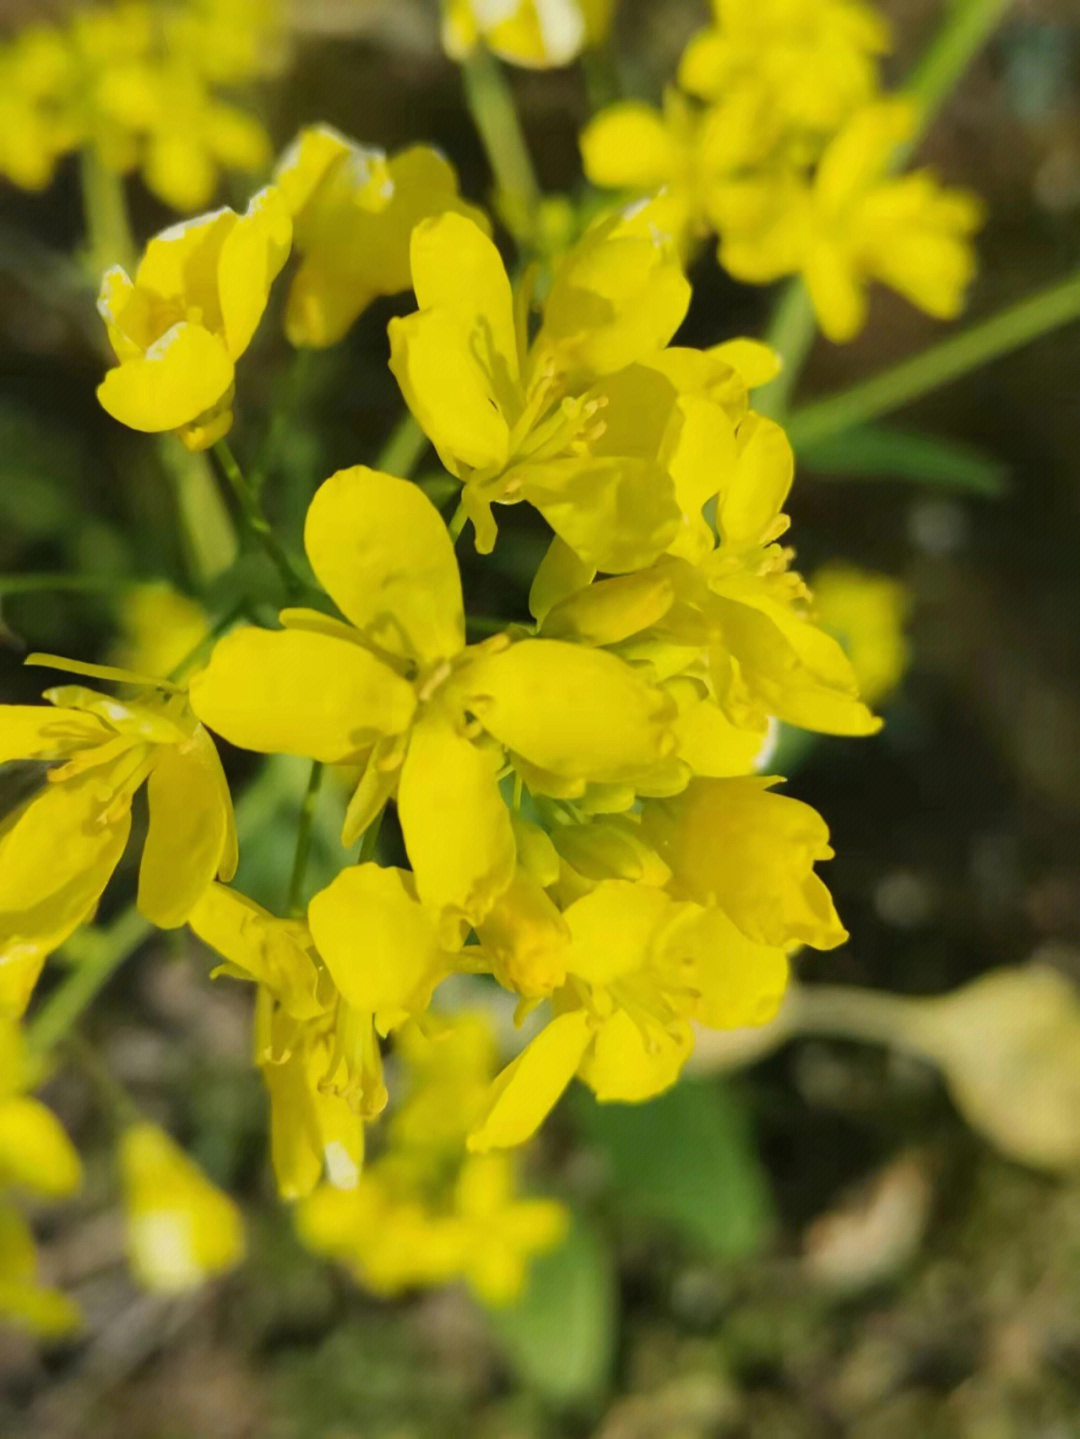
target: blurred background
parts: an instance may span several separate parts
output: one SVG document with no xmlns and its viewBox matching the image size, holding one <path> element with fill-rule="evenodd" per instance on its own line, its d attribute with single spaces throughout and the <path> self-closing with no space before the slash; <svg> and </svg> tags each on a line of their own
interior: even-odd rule
<svg viewBox="0 0 1080 1439">
<path fill-rule="evenodd" d="M 55 1347 L 0 1329 L 0 1432 L 40 1435 L 255 1436 L 757 1436 L 1066 1435 L 1080 1433 L 1080 1120 L 1080 1025 L 1063 986 L 1053 1021 L 1026 1040 L 1027 989 L 965 989 L 985 974 L 1036 960 L 1080 984 L 1080 324 L 1061 328 L 900 411 L 895 423 L 935 444 L 908 480 L 883 477 L 872 457 L 804 455 L 789 507 L 799 570 L 851 564 L 895 580 L 886 609 L 906 618 L 907 670 L 880 704 L 887 722 L 880 736 L 782 749 L 792 793 L 825 815 L 837 854 L 824 873 L 852 939 L 841 950 L 798 960 L 800 980 L 904 996 L 975 995 L 975 1008 L 954 1007 L 951 1057 L 934 1064 L 809 1012 L 756 1059 L 707 1046 L 692 1078 L 648 1106 L 599 1108 L 582 1090 L 558 1112 L 538 1161 L 544 1188 L 569 1200 L 577 1217 L 567 1246 L 539 1262 L 525 1301 L 489 1315 L 456 1289 L 378 1301 L 300 1247 L 268 1174 L 262 1085 L 251 1066 L 247 991 L 206 981 L 208 957 L 186 933 L 150 941 L 101 995 L 83 1031 L 105 1065 L 246 1209 L 250 1257 L 239 1271 L 180 1300 L 140 1294 L 125 1269 L 109 1130 L 98 1096 L 76 1065 L 58 1072 L 45 1092 L 88 1164 L 83 1195 L 38 1215 L 46 1274 L 84 1307 L 83 1336 Z M 68 161 L 42 194 L 0 189 L 0 699 L 29 703 L 42 687 L 21 656 L 42 649 L 103 661 L 135 643 L 131 583 L 165 577 L 184 592 L 198 571 L 159 452 L 108 419 L 93 396 L 105 364 L 104 337 L 88 296 L 55 282 L 55 254 L 76 252 L 83 232 L 76 168 Z M 919 150 L 947 182 L 978 190 L 989 206 L 968 320 L 990 314 L 1080 266 L 1080 15 L 1071 0 L 1029 0 L 1010 9 Z M 279 148 L 317 119 L 387 150 L 429 140 L 454 160 L 466 196 L 485 199 L 490 178 L 427 0 L 296 0 L 287 69 L 249 95 Z M 385 322 L 406 300 L 374 304 L 336 351 L 316 357 L 288 426 L 270 434 L 267 505 L 294 536 L 315 485 L 339 465 L 370 462 L 400 413 L 386 362 Z M 801 402 L 852 384 L 937 340 L 948 330 L 879 288 L 866 332 L 845 348 L 818 342 L 796 398 Z M 541 180 L 553 192 L 581 184 L 576 135 L 589 112 L 584 77 L 577 69 L 511 77 Z M 656 98 L 706 7 L 688 0 L 622 0 L 613 43 L 612 67 L 624 92 Z M 726 280 L 708 254 L 697 264 L 689 343 L 764 332 L 774 294 Z M 268 809 L 246 856 L 241 888 L 269 903 L 287 870 L 304 767 Z M 515 508 L 492 577 L 472 581 L 479 611 L 520 617 L 538 543 Z M 267 323 L 247 361 L 237 429 L 267 438 L 287 346 Z M 940 0 L 880 0 L 896 31 L 889 72 L 901 77 L 941 22 Z M 63 0 L 0 0 L 3 30 L 69 10 Z M 171 222 L 171 211 L 132 181 L 133 225 L 141 238 Z M 865 597 L 836 620 L 853 645 L 873 607 Z M 901 1009 L 863 1019 L 878 1040 Z M 73 578 L 66 592 L 32 580 L 61 570 Z M 121 904 L 121 880 L 106 895 L 102 920 Z M 1052 1131 L 1049 1159 L 1030 1136 Z"/>
</svg>

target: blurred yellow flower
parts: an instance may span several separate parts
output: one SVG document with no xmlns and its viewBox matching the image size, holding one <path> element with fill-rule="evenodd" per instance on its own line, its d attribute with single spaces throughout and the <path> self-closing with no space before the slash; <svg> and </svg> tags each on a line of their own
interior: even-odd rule
<svg viewBox="0 0 1080 1439">
<path fill-rule="evenodd" d="M 206 449 L 231 428 L 235 361 L 249 345 L 263 313 L 272 283 L 289 255 L 292 225 L 280 192 L 269 187 L 257 193 L 242 217 L 227 208 L 178 225 L 151 240 L 132 280 L 117 266 L 104 275 L 98 305 L 120 364 L 108 372 L 97 392 L 100 403 L 112 417 L 138 431 L 175 431 L 190 450 Z"/>
<path fill-rule="evenodd" d="M 892 178 L 887 172 L 894 150 L 912 131 L 916 114 L 908 101 L 896 100 L 870 104 L 854 114 L 827 147 L 810 182 L 795 178 L 770 193 L 748 193 L 720 222 L 720 261 L 735 277 L 760 284 L 794 272 L 802 273 L 824 334 L 836 342 L 852 339 L 866 322 L 866 285 L 880 280 L 935 317 L 947 320 L 960 314 L 977 261 L 970 237 L 982 222 L 983 204 L 968 192 L 942 188 L 925 169 Z"/>
<path fill-rule="evenodd" d="M 911 606 L 910 594 L 900 581 L 841 562 L 831 562 L 815 572 L 811 582 L 812 606 L 816 622 L 836 637 L 850 658 L 864 700 L 874 705 L 896 690 L 908 667 L 911 652 L 903 630 Z"/>
<path fill-rule="evenodd" d="M 360 146 L 322 125 L 304 129 L 276 166 L 274 179 L 294 220 L 294 247 L 303 259 L 292 280 L 285 315 L 285 330 L 292 344 L 300 346 L 327 346 L 341 339 L 356 318 L 378 296 L 396 294 L 411 288 L 409 249 L 411 233 L 419 221 L 449 211 L 465 215 L 487 232 L 488 223 L 482 212 L 459 198 L 454 168 L 435 148 L 417 145 L 388 158 L 382 150 Z"/>
<path fill-rule="evenodd" d="M 206 613 L 196 600 L 178 591 L 165 580 L 137 584 L 123 595 L 117 609 L 121 632 L 110 654 L 111 664 L 142 674 L 169 675 L 207 636 L 210 628 Z"/>
<path fill-rule="evenodd" d="M 11 1191 L 23 1191 L 47 1197 L 65 1197 L 80 1187 L 83 1170 L 77 1153 L 61 1124 L 44 1105 L 24 1094 L 27 1078 L 21 1035 L 14 1017 L 0 1011 L 0 1194 L 0 1322 L 13 1323 L 43 1336 L 59 1336 L 77 1328 L 81 1318 L 77 1307 L 65 1296 L 39 1284 L 36 1248 L 30 1227 L 11 1201 Z"/>
<path fill-rule="evenodd" d="M 148 1289 L 170 1294 L 190 1289 L 236 1266 L 243 1258 L 245 1246 L 242 1218 L 234 1202 L 213 1184 L 161 1128 L 144 1121 L 125 1128 L 119 1142 L 119 1156 L 130 1263 L 137 1280 Z"/>
<path fill-rule="evenodd" d="M 443 42 L 449 56 L 460 61 L 481 42 L 505 61 L 524 67 L 547 68 L 570 64 L 586 47 L 600 43 L 610 26 L 616 0 L 445 0 L 443 11 Z"/>
</svg>

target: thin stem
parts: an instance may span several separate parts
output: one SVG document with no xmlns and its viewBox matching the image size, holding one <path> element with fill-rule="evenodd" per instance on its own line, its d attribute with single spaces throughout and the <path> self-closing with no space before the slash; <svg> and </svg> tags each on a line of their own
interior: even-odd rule
<svg viewBox="0 0 1080 1439">
<path fill-rule="evenodd" d="M 782 420 L 787 413 L 795 390 L 817 335 L 817 319 L 809 293 L 801 277 L 796 276 L 786 283 L 767 330 L 766 343 L 781 356 L 783 366 L 777 377 L 754 393 L 754 408 L 763 414 Z"/>
<path fill-rule="evenodd" d="M 403 478 L 410 478 L 429 445 L 428 438 L 410 411 L 405 411 L 386 440 L 376 460 L 376 469 Z"/>
<path fill-rule="evenodd" d="M 461 534 L 468 517 L 464 503 L 460 501 L 448 523 L 448 529 L 452 542 L 456 543 Z"/>
<path fill-rule="evenodd" d="M 242 600 L 232 607 L 227 613 L 214 623 L 206 633 L 175 667 L 168 677 L 171 682 L 178 683 L 211 652 L 218 638 L 246 614 L 248 605 L 246 600 Z"/>
<path fill-rule="evenodd" d="M 482 46 L 477 46 L 462 64 L 466 103 L 485 149 L 493 174 L 502 217 L 521 247 L 531 248 L 538 233 L 541 193 L 515 104 L 511 87 L 498 61 Z"/>
<path fill-rule="evenodd" d="M 122 962 L 150 933 L 153 926 L 131 905 L 107 929 L 84 931 L 70 938 L 65 947 L 75 961 L 65 980 L 46 1000 L 26 1028 L 27 1047 L 38 1054 L 45 1054 L 70 1032 L 77 1019 L 107 983 Z"/>
<path fill-rule="evenodd" d="M 971 371 L 1069 323 L 1080 318 L 1080 276 L 1073 276 L 947 339 L 909 359 L 842 392 L 795 409 L 787 420 L 787 431 L 794 448 L 807 447 L 886 414 Z"/>
<path fill-rule="evenodd" d="M 213 449 L 223 472 L 238 500 L 246 527 L 274 564 L 277 569 L 288 594 L 293 597 L 303 593 L 306 587 L 274 533 L 259 500 L 247 482 L 227 442 L 223 439 L 216 442 Z"/>
<path fill-rule="evenodd" d="M 929 1019 L 937 1001 L 848 986 L 800 985 L 794 988 L 787 1024 L 790 1032 L 852 1040 L 861 1043 L 881 1044 L 929 1059 L 934 1058 Z"/>
<path fill-rule="evenodd" d="M 131 579 L 111 576 L 49 574 L 28 574 L 24 575 L 0 575 L 0 598 L 28 594 L 71 592 L 82 593 L 105 593 L 116 592 L 131 588 L 134 583 Z"/>
<path fill-rule="evenodd" d="M 385 807 L 377 814 L 363 834 L 358 857 L 358 863 L 363 864 L 374 860 L 385 812 Z"/>
<path fill-rule="evenodd" d="M 919 107 L 919 119 L 915 133 L 900 149 L 893 162 L 898 166 L 906 160 L 973 59 L 984 47 L 1013 0 L 954 0 L 950 15 L 931 45 L 910 73 L 903 87 L 904 93 L 915 99 Z"/>
<path fill-rule="evenodd" d="M 91 1080 L 107 1107 L 118 1128 L 123 1128 L 139 1122 L 142 1116 L 136 1103 L 125 1087 L 111 1072 L 103 1062 L 97 1050 L 75 1029 L 66 1036 L 65 1045 L 70 1051 L 77 1064 Z"/>
<path fill-rule="evenodd" d="M 299 814 L 295 852 L 289 891 L 289 914 L 295 917 L 303 914 L 305 908 L 304 897 L 304 885 L 307 867 L 310 855 L 315 811 L 324 771 L 323 763 L 313 760 L 308 784 Z"/>
<path fill-rule="evenodd" d="M 96 285 L 109 268 L 117 264 L 130 271 L 134 267 L 137 251 L 129 223 L 123 177 L 102 164 L 95 146 L 87 145 L 80 151 L 80 176 L 87 232 L 87 266 Z"/>
</svg>

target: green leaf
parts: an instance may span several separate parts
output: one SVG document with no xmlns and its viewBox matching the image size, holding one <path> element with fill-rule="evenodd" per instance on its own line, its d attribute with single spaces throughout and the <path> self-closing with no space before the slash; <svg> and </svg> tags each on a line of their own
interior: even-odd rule
<svg viewBox="0 0 1080 1439">
<path fill-rule="evenodd" d="M 872 424 L 858 427 L 835 436 L 799 446 L 797 424 L 793 422 L 789 433 L 803 467 L 825 477 L 867 479 L 900 479 L 955 489 L 989 497 L 999 497 L 1007 488 L 1008 468 L 1004 463 L 964 443 Z"/>
<path fill-rule="evenodd" d="M 578 1113 L 587 1134 L 607 1162 L 613 1200 L 625 1214 L 648 1219 L 673 1230 L 723 1260 L 733 1260 L 755 1252 L 764 1241 L 773 1218 L 769 1182 L 756 1153 L 748 1115 L 735 1097 L 714 1081 L 684 1080 L 652 1101 L 638 1105 L 582 1103 Z"/>
<path fill-rule="evenodd" d="M 554 1405 L 564 1408 L 583 1406 L 602 1395 L 611 1380 L 617 1337 L 617 1278 L 613 1252 L 607 1237 L 579 1214 L 573 1214 L 567 1240 L 556 1249 L 533 1260 L 528 1286 L 516 1304 L 487 1310 L 494 1340 L 522 1379 Z"/>
</svg>

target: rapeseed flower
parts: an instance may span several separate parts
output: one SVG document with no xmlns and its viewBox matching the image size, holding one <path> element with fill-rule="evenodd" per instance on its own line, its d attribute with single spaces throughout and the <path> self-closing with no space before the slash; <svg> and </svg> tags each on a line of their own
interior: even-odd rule
<svg viewBox="0 0 1080 1439">
<path fill-rule="evenodd" d="M 843 647 L 857 676 L 860 692 L 867 703 L 874 704 L 889 696 L 902 681 L 910 660 L 910 648 L 904 632 L 912 597 L 903 583 L 887 575 L 872 572 L 838 560 L 827 564 L 815 572 L 810 582 L 815 622 L 834 636 Z"/>
<path fill-rule="evenodd" d="M 36 1246 L 29 1226 L 13 1202 L 14 1194 L 21 1191 L 48 1197 L 65 1197 L 80 1187 L 83 1170 L 77 1153 L 60 1123 L 46 1106 L 25 1094 L 27 1071 L 19 1028 L 11 1014 L 0 1014 L 0 1194 L 0 1322 L 13 1323 L 42 1335 L 59 1336 L 79 1326 L 79 1309 L 65 1296 L 39 1284 Z"/>
<path fill-rule="evenodd" d="M 40 767 L 39 787 L 0 824 L 0 951 L 8 960 L 32 967 L 91 916 L 128 840 L 133 793 L 146 782 L 150 817 L 139 874 L 138 906 L 148 919 L 165 929 L 180 925 L 215 875 L 230 878 L 236 866 L 236 840 L 230 795 L 213 742 L 191 712 L 185 695 L 165 682 L 148 681 L 122 671 L 91 671 L 135 687 L 132 698 L 117 699 L 73 684 L 46 691 L 49 706 L 0 706 L 0 761 L 26 760 Z"/>
<path fill-rule="evenodd" d="M 162 1129 L 146 1121 L 127 1126 L 120 1138 L 118 1156 L 124 1202 L 129 1259 L 136 1278 L 148 1290 L 171 1294 L 195 1288 L 209 1279 L 235 1267 L 243 1257 L 245 1246 L 242 1218 L 234 1202 L 215 1186 Z"/>
<path fill-rule="evenodd" d="M 469 1137 L 469 1148 L 480 1151 L 519 1144 L 533 1135 L 576 1073 L 604 1100 L 637 1101 L 654 1095 L 674 1083 L 693 1046 L 692 1021 L 725 1028 L 764 1023 L 775 1013 L 786 985 L 788 939 L 767 941 L 746 935 L 721 907 L 683 901 L 639 880 L 605 879 L 566 908 L 563 915 L 571 935 L 565 957 L 565 982 L 553 992 L 554 1017 L 494 1082 L 480 1120 Z"/>
<path fill-rule="evenodd" d="M 190 450 L 205 449 L 231 428 L 235 362 L 251 342 L 267 302 L 270 287 L 289 254 L 292 225 L 281 194 L 272 187 L 258 192 L 242 216 L 226 208 L 179 224 L 151 240 L 132 280 L 121 267 L 112 268 L 103 278 L 98 304 L 119 364 L 109 371 L 97 392 L 100 403 L 112 417 L 138 431 L 175 432 Z"/>
<path fill-rule="evenodd" d="M 244 897 L 219 885 L 209 890 L 189 918 L 192 929 L 228 961 L 220 972 L 257 983 L 256 1056 L 271 1097 L 271 1150 L 280 1190 L 287 1198 L 309 1193 L 325 1170 L 334 1186 L 351 1189 L 356 1183 L 364 1153 L 363 1122 L 379 1114 L 387 1101 L 379 1039 L 428 1008 L 433 990 L 452 969 L 453 956 L 440 942 L 435 917 L 418 902 L 412 875 L 397 869 L 364 864 L 347 868 L 309 903 L 307 921 L 280 920 Z"/>
<path fill-rule="evenodd" d="M 413 1286 L 464 1281 L 483 1303 L 496 1304 L 511 1302 L 525 1286 L 531 1256 L 558 1244 L 567 1231 L 567 1215 L 562 1206 L 550 1200 L 521 1196 L 518 1162 L 511 1155 L 472 1155 L 465 1153 L 465 1136 L 481 1112 L 497 1059 L 491 1028 L 480 1017 L 468 1014 L 405 1026 L 396 1042 L 394 1060 L 404 1071 L 404 1091 L 386 1126 L 384 1150 L 367 1166 L 356 1187 L 347 1193 L 327 1187 L 315 1192 L 297 1211 L 300 1236 L 311 1248 L 344 1264 L 367 1288 L 390 1295 Z"/>
<path fill-rule="evenodd" d="M 614 573 L 646 565 L 672 541 L 680 523 L 673 483 L 659 456 L 676 395 L 660 374 L 641 365 L 666 347 L 686 312 L 690 290 L 671 247 L 654 238 L 618 233 L 618 219 L 591 230 L 557 267 L 538 332 L 529 343 L 525 292 L 516 300 L 498 252 L 484 233 L 463 216 L 445 215 L 417 226 L 411 244 L 413 284 L 420 310 L 390 323 L 391 365 L 407 403 L 450 472 L 463 482 L 462 502 L 475 527 L 478 551 L 490 552 L 497 536 L 491 504 L 529 501 L 565 541 L 587 561 Z"/>
<path fill-rule="evenodd" d="M 411 233 L 419 221 L 449 211 L 465 215 L 486 231 L 488 225 L 483 213 L 460 198 L 454 168 L 435 148 L 417 145 L 388 158 L 383 151 L 356 144 L 324 125 L 304 129 L 276 166 L 273 177 L 293 218 L 295 248 L 302 258 L 291 283 L 285 314 L 285 331 L 293 345 L 321 347 L 336 343 L 376 296 L 399 294 L 411 287 L 409 251 Z"/>
<path fill-rule="evenodd" d="M 720 262 L 737 278 L 763 283 L 797 271 L 803 276 L 824 334 L 837 342 L 851 339 L 864 326 L 867 312 L 866 286 L 872 280 L 880 280 L 935 317 L 948 320 L 959 314 L 977 263 L 970 237 L 982 222 L 982 203 L 970 193 L 942 188 L 927 169 L 893 177 L 887 173 L 896 147 L 913 131 L 916 111 L 906 100 L 891 100 L 868 105 L 854 113 L 824 151 L 811 180 L 795 180 L 738 215 L 733 212 L 721 227 Z"/>
<path fill-rule="evenodd" d="M 207 668 L 192 680 L 193 705 L 207 724 L 235 744 L 261 752 L 300 754 L 331 763 L 362 764 L 365 771 L 346 815 L 343 843 L 352 843 L 394 795 L 420 899 L 441 915 L 449 933 L 481 921 L 513 877 L 516 849 L 510 815 L 498 785 L 507 757 L 566 778 L 628 783 L 661 761 L 673 742 L 668 731 L 669 703 L 647 680 L 614 656 L 562 642 L 498 637 L 467 648 L 461 585 L 452 543 L 437 510 L 417 487 L 394 477 L 356 466 L 326 480 L 310 504 L 304 545 L 316 574 L 349 623 L 309 610 L 283 611 L 283 631 L 240 628 L 217 644 Z"/>
<path fill-rule="evenodd" d="M 443 44 L 452 59 L 464 59 L 480 42 L 501 58 L 519 66 L 542 69 L 570 64 L 585 47 L 597 44 L 607 34 L 616 0 L 446 0 L 443 11 Z"/>
</svg>

